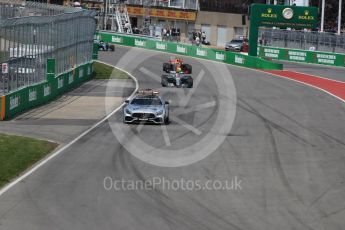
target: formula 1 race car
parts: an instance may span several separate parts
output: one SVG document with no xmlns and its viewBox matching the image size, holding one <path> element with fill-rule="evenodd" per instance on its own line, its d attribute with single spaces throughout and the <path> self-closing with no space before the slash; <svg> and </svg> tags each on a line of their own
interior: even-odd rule
<svg viewBox="0 0 345 230">
<path fill-rule="evenodd" d="M 94 43 L 98 45 L 99 52 L 100 51 L 115 51 L 115 46 L 112 44 L 109 45 L 109 44 L 101 40 L 94 40 Z"/>
<path fill-rule="evenodd" d="M 161 83 L 162 87 L 176 87 L 181 88 L 185 87 L 188 88 L 192 88 L 193 86 L 193 78 L 189 75 L 187 75 L 183 73 L 177 73 L 173 71 L 172 71 L 168 74 L 163 74 L 161 77 Z"/>
<path fill-rule="evenodd" d="M 157 124 L 169 124 L 169 102 L 164 100 L 162 97 L 158 96 L 159 93 L 154 91 L 150 89 L 146 89 L 140 91 L 130 99 L 125 101 L 126 104 L 123 109 L 123 123 L 147 122 Z"/>
<path fill-rule="evenodd" d="M 181 71 L 186 74 L 192 74 L 192 66 L 188 64 L 184 63 L 183 64 L 183 60 L 179 58 L 172 58 L 169 63 L 164 63 L 163 66 L 163 71 L 167 73 L 169 73 L 172 71 L 180 72 Z"/>
</svg>

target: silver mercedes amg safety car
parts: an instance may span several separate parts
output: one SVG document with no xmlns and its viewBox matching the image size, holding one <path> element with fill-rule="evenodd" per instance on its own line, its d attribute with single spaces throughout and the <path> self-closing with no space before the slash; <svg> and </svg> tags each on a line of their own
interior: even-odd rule
<svg viewBox="0 0 345 230">
<path fill-rule="evenodd" d="M 140 91 L 130 99 L 125 101 L 126 104 L 123 109 L 123 123 L 134 123 L 147 122 L 157 124 L 169 124 L 169 102 L 164 100 L 163 98 L 158 95 L 158 92 L 155 92 L 149 89 Z"/>
</svg>

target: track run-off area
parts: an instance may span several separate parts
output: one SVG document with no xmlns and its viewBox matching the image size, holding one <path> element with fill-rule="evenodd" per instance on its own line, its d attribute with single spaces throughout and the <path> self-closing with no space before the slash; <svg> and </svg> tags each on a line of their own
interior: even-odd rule
<svg viewBox="0 0 345 230">
<path fill-rule="evenodd" d="M 345 105 L 336 91 L 325 93 L 323 86 L 338 83 L 334 88 L 340 87 L 342 70 L 334 79 L 339 81 L 331 81 L 310 88 L 312 74 L 328 78 L 322 72 L 325 67 L 313 66 L 307 72 L 292 75 L 287 72 L 264 72 L 185 57 L 184 61 L 193 66 L 194 89 L 161 88 L 160 79 L 163 65 L 172 55 L 147 50 L 117 46 L 115 52 L 101 52 L 99 60 L 126 70 L 137 79 L 140 89 L 157 89 L 170 103 L 170 124 L 166 126 L 154 125 L 126 125 L 122 123 L 122 114 L 120 110 L 87 132 L 54 157 L 10 188 L 0 196 L 0 230 L 30 229 L 34 230 L 57 229 L 142 229 L 159 230 L 172 229 L 274 230 L 278 229 L 335 230 L 342 229 L 345 223 Z M 288 71 L 301 71 L 302 65 L 289 64 Z M 113 90 L 107 90 L 107 95 L 111 95 Z"/>
</svg>

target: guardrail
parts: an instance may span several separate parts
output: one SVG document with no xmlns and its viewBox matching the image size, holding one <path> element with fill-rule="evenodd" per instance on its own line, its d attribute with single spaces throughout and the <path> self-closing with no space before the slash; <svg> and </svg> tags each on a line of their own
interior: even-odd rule
<svg viewBox="0 0 345 230">
<path fill-rule="evenodd" d="M 294 49 L 276 48 L 277 47 L 260 46 L 258 49 L 258 56 L 265 58 L 280 60 L 307 63 L 335 66 L 345 67 L 345 54 L 341 54 L 326 52 L 310 51 Z"/>
<path fill-rule="evenodd" d="M 123 45 L 126 46 L 137 47 L 170 53 L 215 61 L 224 63 L 229 64 L 251 68 L 266 69 L 272 70 L 279 69 L 283 68 L 282 64 L 274 63 L 270 61 L 259 58 L 246 55 L 238 53 L 236 53 L 209 48 L 200 47 L 186 44 L 176 43 L 171 42 L 159 41 L 153 39 L 136 36 L 124 35 L 125 34 L 111 33 L 102 31 L 96 32 L 97 39 L 103 40 L 105 42 Z"/>
<path fill-rule="evenodd" d="M 13 118 L 16 115 L 26 110 L 34 107 L 48 102 L 60 95 L 71 90 L 79 85 L 84 82 L 91 79 L 92 75 L 92 62 L 86 63 L 79 66 L 57 76 L 55 74 L 55 59 L 47 59 L 47 66 L 46 81 L 33 85 L 28 86 L 11 93 L 4 95 L 0 99 L 0 118 L 1 120 Z"/>
</svg>

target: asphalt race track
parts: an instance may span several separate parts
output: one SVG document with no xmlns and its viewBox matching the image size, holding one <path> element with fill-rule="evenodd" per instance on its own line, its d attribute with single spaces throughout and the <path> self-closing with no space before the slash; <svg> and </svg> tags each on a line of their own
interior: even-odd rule
<svg viewBox="0 0 345 230">
<path fill-rule="evenodd" d="M 321 76 L 326 78 L 345 82 L 345 76 L 344 71 L 345 73 L 345 68 L 341 67 L 336 67 L 321 65 L 311 64 L 307 64 L 294 62 L 290 62 L 284 61 L 285 62 L 281 62 L 284 66 L 284 70 L 293 71 L 299 72 L 312 75 Z"/>
<path fill-rule="evenodd" d="M 345 222 L 345 104 L 330 95 L 307 86 L 260 72 L 232 66 L 225 67 L 229 72 L 229 76 L 221 76 L 223 65 L 184 57 L 185 61 L 193 65 L 194 89 L 160 89 L 160 82 L 156 79 L 161 73 L 162 64 L 171 55 L 137 49 L 129 51 L 137 56 L 127 55 L 129 48 L 116 47 L 116 52 L 101 53 L 100 60 L 125 68 L 137 78 L 141 88 L 156 88 L 170 101 L 171 123 L 165 128 L 158 125 L 122 125 L 121 113 L 117 113 L 32 174 L 23 181 L 17 184 L 0 197 L 0 230 L 58 230 L 132 229 L 169 230 L 173 229 L 186 230 L 219 230 L 291 230 L 333 230 L 343 229 Z M 117 180 L 150 181 L 159 178 L 168 181 L 238 181 L 240 186 L 208 189 L 186 188 L 172 186 L 168 189 L 161 185 L 157 187 L 148 186 L 144 189 L 114 189 L 106 179 Z M 185 164 L 199 158 L 197 162 L 178 167 L 171 167 Z M 205 154 L 215 148 L 210 155 Z"/>
</svg>

